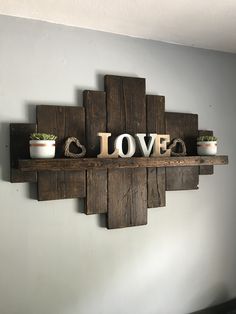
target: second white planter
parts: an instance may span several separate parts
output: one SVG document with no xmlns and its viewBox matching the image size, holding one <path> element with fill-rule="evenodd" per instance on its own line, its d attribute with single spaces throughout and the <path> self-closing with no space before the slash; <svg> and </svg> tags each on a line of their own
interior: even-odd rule
<svg viewBox="0 0 236 314">
<path fill-rule="evenodd" d="M 30 140 L 29 145 L 30 143 L 30 157 L 33 158 L 54 158 L 55 156 L 55 140 Z"/>
<path fill-rule="evenodd" d="M 217 153 L 217 141 L 198 141 L 197 144 L 197 151 L 198 155 L 216 155 Z"/>
</svg>

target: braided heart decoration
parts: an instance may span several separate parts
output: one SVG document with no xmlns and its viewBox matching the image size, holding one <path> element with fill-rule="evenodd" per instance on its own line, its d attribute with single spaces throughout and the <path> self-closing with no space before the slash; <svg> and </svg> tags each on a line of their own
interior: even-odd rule
<svg viewBox="0 0 236 314">
<path fill-rule="evenodd" d="M 66 140 L 65 145 L 65 153 L 64 153 L 66 157 L 75 158 L 79 158 L 84 157 L 86 153 L 86 149 L 85 146 L 81 145 L 81 144 L 77 138 L 75 137 L 70 137 Z M 70 152 L 70 145 L 73 143 L 75 143 L 76 146 L 81 149 L 81 153 L 78 153 L 78 154 Z"/>
<path fill-rule="evenodd" d="M 171 155 L 174 156 L 186 156 L 186 147 L 184 142 L 181 138 L 177 138 L 173 140 L 172 144 L 169 145 L 168 148 L 171 149 Z M 181 145 L 182 151 L 177 153 L 177 152 L 174 151 L 174 147 L 175 149 L 178 143 Z"/>
</svg>

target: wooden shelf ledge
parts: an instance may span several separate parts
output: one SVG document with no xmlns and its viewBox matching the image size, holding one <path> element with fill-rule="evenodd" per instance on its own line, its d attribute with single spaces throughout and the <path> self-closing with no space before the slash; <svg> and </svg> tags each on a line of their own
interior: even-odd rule
<svg viewBox="0 0 236 314">
<path fill-rule="evenodd" d="M 98 169 L 131 168 L 151 168 L 174 167 L 199 166 L 206 165 L 223 165 L 228 164 L 228 156 L 186 156 L 184 157 L 161 157 L 155 158 L 151 157 L 147 158 L 143 157 L 121 158 L 92 158 L 70 159 L 66 158 L 54 159 L 25 159 L 19 160 L 19 169 L 23 171 L 56 171 Z"/>
</svg>

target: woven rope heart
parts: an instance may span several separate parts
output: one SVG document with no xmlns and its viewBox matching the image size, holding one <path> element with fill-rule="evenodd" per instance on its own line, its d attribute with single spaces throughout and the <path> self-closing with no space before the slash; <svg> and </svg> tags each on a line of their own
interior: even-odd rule
<svg viewBox="0 0 236 314">
<path fill-rule="evenodd" d="M 80 158 L 86 155 L 86 150 L 85 146 L 81 145 L 78 139 L 74 137 L 70 137 L 66 140 L 65 145 L 65 156 L 73 158 Z M 81 149 L 81 153 L 78 153 L 78 154 L 70 152 L 70 146 L 73 142 L 77 147 Z"/>
<path fill-rule="evenodd" d="M 183 140 L 179 138 L 177 138 L 173 140 L 172 144 L 169 145 L 168 148 L 171 149 L 171 155 L 174 156 L 186 156 L 186 148 L 185 144 Z M 182 149 L 182 151 L 180 152 L 175 152 L 174 149 L 176 148 L 177 144 L 181 144 L 180 145 Z"/>
</svg>

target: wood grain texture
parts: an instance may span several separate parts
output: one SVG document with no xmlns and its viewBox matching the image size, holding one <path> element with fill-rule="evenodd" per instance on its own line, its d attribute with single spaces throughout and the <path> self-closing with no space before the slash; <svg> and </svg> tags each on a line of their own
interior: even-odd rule
<svg viewBox="0 0 236 314">
<path fill-rule="evenodd" d="M 122 227 L 142 225 L 147 223 L 147 180 L 146 169 L 117 169 L 108 171 L 108 228 L 117 228 Z M 110 142 L 114 141 L 114 137 L 122 133 L 128 133 L 132 135 L 136 133 L 146 133 L 146 113 L 145 90 L 145 79 L 139 78 L 133 78 L 107 75 L 105 78 L 105 88 L 107 95 L 107 131 L 112 133 L 113 137 Z M 139 150 L 136 155 L 140 154 Z"/>
<path fill-rule="evenodd" d="M 56 144 L 56 157 L 59 158 L 63 157 L 64 153 L 64 144 L 67 137 L 77 137 L 83 145 L 85 142 L 85 115 L 83 107 L 61 106 L 51 106 L 41 105 L 36 107 L 37 120 L 38 132 L 52 133 L 58 136 Z M 54 173 L 48 172 L 38 173 L 38 200 L 52 200 L 66 198 L 86 197 L 86 180 L 85 171 L 78 171 L 70 171 Z"/>
<path fill-rule="evenodd" d="M 173 113 L 165 112 L 166 129 L 166 133 L 170 135 L 172 141 L 175 138 L 180 138 L 184 141 L 186 145 L 187 155 L 193 156 L 197 153 L 196 141 L 198 134 L 198 115 L 194 114 L 178 113 Z M 199 169 L 196 167 L 190 167 L 188 168 L 170 168 L 166 169 L 166 191 L 185 190 L 198 189 L 199 177 Z"/>
<path fill-rule="evenodd" d="M 199 174 L 202 175 L 212 175 L 214 172 L 214 167 L 212 166 L 200 166 L 199 169 Z M 207 130 L 199 130 L 198 132 L 198 136 L 213 136 L 213 131 Z"/>
<path fill-rule="evenodd" d="M 111 132 L 112 136 L 110 140 L 110 146 L 113 147 L 114 139 L 115 138 L 122 133 L 128 133 L 132 135 L 136 133 L 146 133 L 146 115 L 145 92 L 145 79 L 141 78 L 134 78 L 117 76 L 113 76 L 107 75 L 105 78 L 105 87 L 107 94 L 107 132 Z M 141 156 L 141 153 L 137 146 L 137 150 L 135 156 Z"/>
<path fill-rule="evenodd" d="M 83 97 L 84 95 L 83 101 L 85 109 L 86 125 L 86 137 L 87 157 L 96 157 L 99 153 L 100 149 L 99 142 L 99 138 L 97 135 L 98 132 L 106 132 L 106 96 L 105 92 L 95 91 L 84 91 Z M 87 193 L 85 211 L 86 214 L 107 213 L 107 169 L 93 169 L 88 169 L 87 174 Z"/>
<path fill-rule="evenodd" d="M 108 189 L 109 193 L 108 222 L 108 229 L 127 227 L 147 224 L 147 208 L 146 173 L 146 169 L 135 169 L 135 171 L 131 169 L 113 169 L 108 171 L 108 180 L 109 184 Z"/>
<path fill-rule="evenodd" d="M 162 207 L 166 205 L 166 193 L 165 189 L 166 175 L 166 169 L 164 168 L 147 168 L 148 188 L 148 208 Z"/>
<path fill-rule="evenodd" d="M 33 171 L 29 172 L 22 172 L 18 167 L 18 160 L 21 159 L 30 158 L 29 147 L 29 140 L 30 134 L 36 132 L 36 124 L 16 123 L 11 123 L 10 126 L 10 157 L 11 157 L 10 161 L 11 169 L 10 176 L 10 180 L 12 183 L 23 182 L 36 182 L 37 178 L 37 172 Z"/>
<path fill-rule="evenodd" d="M 160 207 L 165 206 L 166 202 L 165 191 L 165 168 L 147 168 L 147 198 L 148 208 Z M 147 123 L 147 133 L 152 133 L 165 134 L 165 96 L 146 95 L 146 107 L 147 115 L 146 113 Z"/>
<path fill-rule="evenodd" d="M 186 168 L 194 166 L 197 168 L 201 165 L 224 165 L 228 164 L 228 156 L 216 155 L 218 156 L 195 156 L 173 157 L 152 157 L 148 158 L 144 157 L 120 158 L 92 158 L 70 159 L 33 159 L 19 160 L 19 168 L 23 171 L 49 171 L 53 172 L 58 171 L 66 171 L 70 170 L 72 171 L 92 169 L 122 169 L 153 168 L 155 167 L 160 168 L 165 168 L 169 167 L 174 168 Z"/>
</svg>

